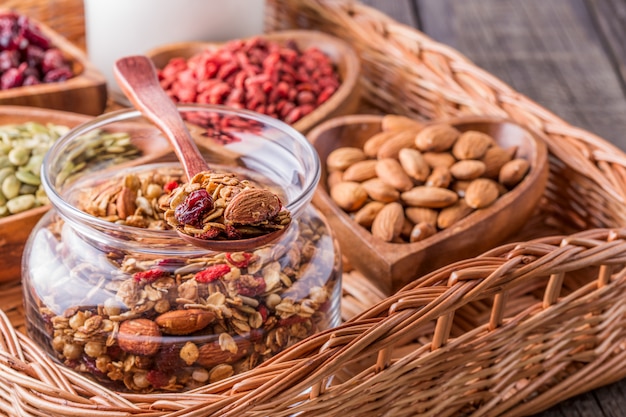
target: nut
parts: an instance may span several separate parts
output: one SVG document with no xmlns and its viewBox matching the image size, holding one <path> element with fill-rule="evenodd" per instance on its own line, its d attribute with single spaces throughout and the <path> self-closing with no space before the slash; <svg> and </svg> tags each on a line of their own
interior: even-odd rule
<svg viewBox="0 0 626 417">
<path fill-rule="evenodd" d="M 421 241 L 433 235 L 437 232 L 436 227 L 429 223 L 419 223 L 414 225 L 410 233 L 409 240 L 412 243 Z"/>
<path fill-rule="evenodd" d="M 282 207 L 279 197 L 269 190 L 260 188 L 249 188 L 240 192 L 230 200 L 224 211 L 224 216 L 225 222 L 245 225 L 259 223 L 274 218 L 278 214 Z"/>
<path fill-rule="evenodd" d="M 377 215 L 385 205 L 385 204 L 379 201 L 371 201 L 365 205 L 355 213 L 354 218 L 355 222 L 360 225 L 367 228 L 371 227 L 374 220 Z"/>
<path fill-rule="evenodd" d="M 499 181 L 504 185 L 509 188 L 513 187 L 519 183 L 525 176 L 529 170 L 530 166 L 527 160 L 521 158 L 517 158 L 510 161 L 504 164 L 501 169 L 499 175 Z"/>
<path fill-rule="evenodd" d="M 495 145 L 487 149 L 487 150 L 481 159 L 485 165 L 485 171 L 483 177 L 498 179 L 499 172 L 503 165 L 512 159 L 517 149 L 516 147 L 512 147 L 505 149 L 499 146 Z"/>
<path fill-rule="evenodd" d="M 402 205 L 396 202 L 393 202 L 385 205 L 376 216 L 372 224 L 371 229 L 372 235 L 387 242 L 391 242 L 392 240 L 400 235 L 404 221 L 404 211 Z"/>
<path fill-rule="evenodd" d="M 486 168 L 485 163 L 479 160 L 467 159 L 469 160 L 460 160 L 450 167 L 450 172 L 455 179 L 460 180 L 471 180 L 475 179 L 479 177 L 485 172 Z"/>
<path fill-rule="evenodd" d="M 400 194 L 398 190 L 382 181 L 380 178 L 377 177 L 366 181 L 361 184 L 366 193 L 371 199 L 385 203 L 393 202 L 399 200 Z"/>
<path fill-rule="evenodd" d="M 215 320 L 215 313 L 211 311 L 199 309 L 186 309 L 184 310 L 174 310 L 166 312 L 158 316 L 155 320 L 155 322 L 163 333 L 175 335 L 186 335 L 200 330 L 204 328 Z"/>
<path fill-rule="evenodd" d="M 346 181 L 352 181 L 361 182 L 373 178 L 377 176 L 376 171 L 376 167 L 377 161 L 372 159 L 357 162 L 346 169 L 343 173 L 342 179 Z"/>
<path fill-rule="evenodd" d="M 350 181 L 343 181 L 333 186 L 330 190 L 330 195 L 333 200 L 338 206 L 347 211 L 353 211 L 357 210 L 363 206 L 367 199 L 368 195 L 363 185 L 359 183 Z"/>
<path fill-rule="evenodd" d="M 492 204 L 499 196 L 499 188 L 497 183 L 493 180 L 485 178 L 479 178 L 472 181 L 467 188 L 465 192 L 465 200 L 468 206 L 477 209 L 486 207 Z"/>
<path fill-rule="evenodd" d="M 422 153 L 416 149 L 406 148 L 399 151 L 398 158 L 400 164 L 408 176 L 419 182 L 424 182 L 427 178 L 431 171 L 430 167 L 422 155 Z"/>
<path fill-rule="evenodd" d="M 214 342 L 205 344 L 199 347 L 198 357 L 195 362 L 206 368 L 210 368 L 225 363 L 231 363 L 246 355 L 251 347 L 250 341 L 242 338 L 235 339 L 236 349 L 227 350 L 227 349 L 223 350 L 219 342 Z"/>
<path fill-rule="evenodd" d="M 397 159 L 391 158 L 385 158 L 383 159 L 379 159 L 375 167 L 377 176 L 384 182 L 390 185 L 400 191 L 406 191 L 412 188 L 414 184 L 410 177 L 409 177 L 400 164 Z"/>
<path fill-rule="evenodd" d="M 369 157 L 376 157 L 381 146 L 386 142 L 392 137 L 398 133 L 397 131 L 382 131 L 372 136 L 364 143 L 363 148 L 364 153 Z"/>
<path fill-rule="evenodd" d="M 421 130 L 415 137 L 414 142 L 417 149 L 423 152 L 441 152 L 448 151 L 453 145 L 461 133 L 451 125 L 442 123 L 428 126 Z"/>
<path fill-rule="evenodd" d="M 473 208 L 468 206 L 464 199 L 459 199 L 456 203 L 448 207 L 442 209 L 437 217 L 437 227 L 440 229 L 445 229 L 449 227 L 455 223 L 468 215 L 473 212 Z"/>
<path fill-rule="evenodd" d="M 403 130 L 398 132 L 397 132 L 380 146 L 376 155 L 378 159 L 391 158 L 397 158 L 400 150 L 406 148 L 415 148 L 414 139 L 417 130 Z"/>
<path fill-rule="evenodd" d="M 328 156 L 326 162 L 328 170 L 333 171 L 337 170 L 342 171 L 346 169 L 357 162 L 365 160 L 366 156 L 362 149 L 354 147 L 341 147 L 332 151 Z"/>
<path fill-rule="evenodd" d="M 136 193 L 131 189 L 123 186 L 116 200 L 116 207 L 118 218 L 125 219 L 130 216 L 133 215 L 137 207 L 135 202 L 136 198 Z"/>
<path fill-rule="evenodd" d="M 383 116 L 381 123 L 381 127 L 383 131 L 396 130 L 402 130 L 406 129 L 421 130 L 424 126 L 421 122 L 402 115 L 387 114 Z"/>
<path fill-rule="evenodd" d="M 161 333 L 157 324 L 153 321 L 148 319 L 141 318 L 123 321 L 120 325 L 117 337 L 118 344 L 121 349 L 132 354 L 144 356 L 150 356 L 156 354 L 160 347 L 161 337 Z"/>
<path fill-rule="evenodd" d="M 452 153 L 458 160 L 471 159 L 479 159 L 483 157 L 489 147 L 493 145 L 494 141 L 492 137 L 482 132 L 470 130 L 462 133 L 458 138 L 452 149 Z"/>
<path fill-rule="evenodd" d="M 407 205 L 416 207 L 441 208 L 449 206 L 453 204 L 458 200 L 458 196 L 455 192 L 445 188 L 425 186 L 418 186 L 408 191 L 401 193 L 401 200 Z"/>
</svg>

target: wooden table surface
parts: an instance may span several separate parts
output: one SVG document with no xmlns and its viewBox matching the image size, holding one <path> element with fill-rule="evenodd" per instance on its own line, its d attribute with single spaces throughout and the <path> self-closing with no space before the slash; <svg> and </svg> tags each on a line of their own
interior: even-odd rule
<svg viewBox="0 0 626 417">
<path fill-rule="evenodd" d="M 626 0 L 370 0 L 363 2 L 384 12 L 400 22 L 419 29 L 434 39 L 458 50 L 480 67 L 490 72 L 517 90 L 569 122 L 596 134 L 626 151 Z M 626 417 L 626 379 L 622 381 L 570 399 L 538 415 L 542 417 Z"/>
</svg>

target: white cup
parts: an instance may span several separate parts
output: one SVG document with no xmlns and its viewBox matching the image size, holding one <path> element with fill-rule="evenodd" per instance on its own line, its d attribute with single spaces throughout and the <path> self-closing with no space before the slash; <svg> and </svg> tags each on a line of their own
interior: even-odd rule
<svg viewBox="0 0 626 417">
<path fill-rule="evenodd" d="M 154 47 L 168 43 L 190 41 L 223 41 L 260 34 L 263 30 L 265 0 L 84 0 L 86 48 L 89 59 L 102 73 L 106 78 L 109 92 L 115 101 L 126 102 L 113 76 L 113 63 L 120 57 L 145 53 Z"/>
</svg>

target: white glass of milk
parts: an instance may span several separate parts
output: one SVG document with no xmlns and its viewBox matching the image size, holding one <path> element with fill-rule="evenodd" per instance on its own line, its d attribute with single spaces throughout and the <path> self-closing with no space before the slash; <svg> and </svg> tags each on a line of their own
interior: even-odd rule
<svg viewBox="0 0 626 417">
<path fill-rule="evenodd" d="M 106 78 L 109 92 L 114 100 L 127 103 L 113 76 L 113 65 L 116 59 L 124 56 L 142 54 L 155 47 L 169 43 L 189 41 L 225 41 L 231 39 L 252 36 L 263 32 L 265 0 L 84 0 L 86 48 L 89 59 Z"/>
</svg>

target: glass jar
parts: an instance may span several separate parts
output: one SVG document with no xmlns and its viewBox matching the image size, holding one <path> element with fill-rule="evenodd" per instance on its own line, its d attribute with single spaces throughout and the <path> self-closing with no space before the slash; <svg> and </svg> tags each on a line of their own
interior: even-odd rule
<svg viewBox="0 0 626 417">
<path fill-rule="evenodd" d="M 282 201 L 293 217 L 289 230 L 273 243 L 244 252 L 219 253 L 189 245 L 164 223 L 161 208 L 173 186 L 185 181 L 181 168 L 161 133 L 132 109 L 108 113 L 70 131 L 49 150 L 42 167 L 42 182 L 53 207 L 35 227 L 25 247 L 22 272 L 28 334 L 56 360 L 114 389 L 138 392 L 187 390 L 245 371 L 314 333 L 340 324 L 340 256 L 338 246 L 324 218 L 310 203 L 320 175 L 320 163 L 316 153 L 304 137 L 285 123 L 255 113 L 203 105 L 178 106 L 211 169 L 231 171 L 281 191 Z M 94 137 L 105 138 L 107 152 L 95 152 Z"/>
</svg>

